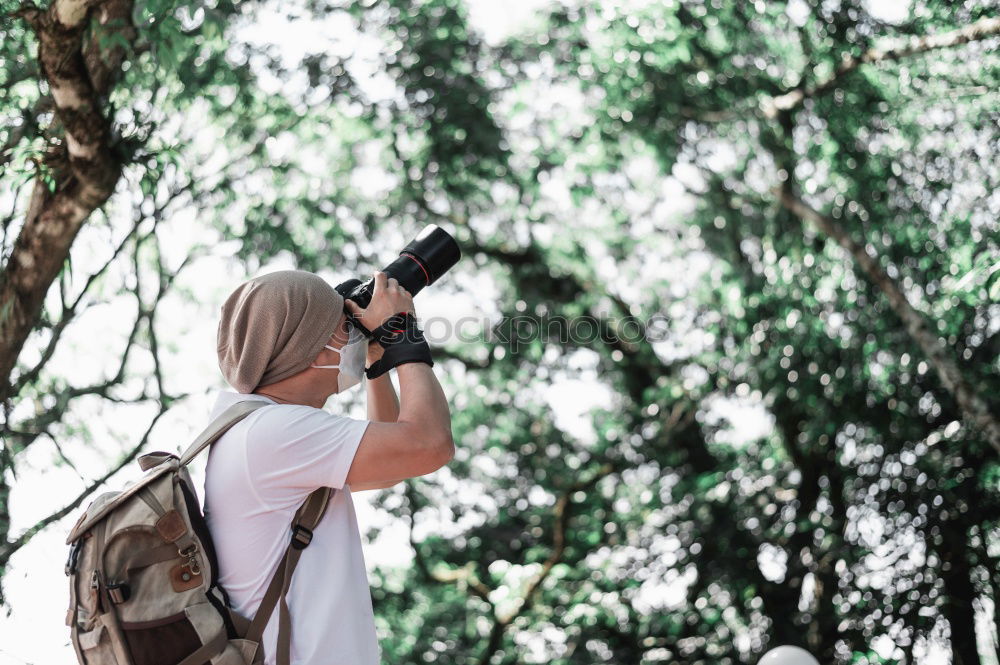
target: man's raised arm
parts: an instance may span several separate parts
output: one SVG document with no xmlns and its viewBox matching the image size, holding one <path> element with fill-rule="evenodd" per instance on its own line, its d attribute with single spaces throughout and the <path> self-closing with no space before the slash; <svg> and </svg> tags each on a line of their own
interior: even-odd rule
<svg viewBox="0 0 1000 665">
<path fill-rule="evenodd" d="M 419 344 L 413 343 L 413 349 L 402 347 L 385 355 L 381 362 L 413 358 L 395 366 L 399 377 L 400 391 L 399 416 L 395 422 L 371 422 L 365 431 L 346 480 L 352 486 L 382 486 L 435 471 L 453 458 L 455 449 L 451 431 L 450 411 L 442 388 L 429 363 L 429 352 L 421 338 Z M 369 308 L 362 310 L 349 300 L 348 309 L 368 330 L 375 330 L 392 317 L 400 314 L 413 316 L 412 297 L 393 279 L 387 279 L 384 273 L 376 273 L 374 293 Z M 411 320 L 403 326 L 413 324 Z M 401 329 L 400 334 L 408 332 Z"/>
</svg>

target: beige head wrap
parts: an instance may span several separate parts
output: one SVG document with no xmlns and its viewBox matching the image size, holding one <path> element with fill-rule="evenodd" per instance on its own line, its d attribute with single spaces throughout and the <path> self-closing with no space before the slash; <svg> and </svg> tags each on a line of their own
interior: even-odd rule
<svg viewBox="0 0 1000 665">
<path fill-rule="evenodd" d="M 252 279 L 238 287 L 228 298 L 222 308 L 217 347 L 220 368 L 227 381 L 240 393 L 250 393 L 259 386 L 265 386 L 291 376 L 309 367 L 339 325 L 344 314 L 344 299 L 318 275 L 304 271 L 279 271 Z"/>
</svg>

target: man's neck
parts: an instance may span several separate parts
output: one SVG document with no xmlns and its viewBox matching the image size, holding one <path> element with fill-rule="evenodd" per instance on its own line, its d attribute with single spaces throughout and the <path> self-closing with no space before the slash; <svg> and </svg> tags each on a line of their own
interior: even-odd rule
<svg viewBox="0 0 1000 665">
<path fill-rule="evenodd" d="M 255 390 L 252 394 L 260 395 L 268 398 L 280 404 L 293 404 L 306 405 L 321 409 L 330 395 L 326 395 L 318 394 L 314 391 L 299 391 L 277 388 L 274 385 Z"/>
</svg>

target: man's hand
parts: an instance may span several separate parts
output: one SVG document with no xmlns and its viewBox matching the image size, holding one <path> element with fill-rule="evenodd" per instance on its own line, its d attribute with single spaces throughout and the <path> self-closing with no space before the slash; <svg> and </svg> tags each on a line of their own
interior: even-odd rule
<svg viewBox="0 0 1000 665">
<path fill-rule="evenodd" d="M 366 309 L 362 309 L 354 302 L 350 300 L 345 300 L 345 306 L 350 313 L 355 316 L 362 325 L 369 330 L 377 328 L 390 317 L 400 312 L 408 312 L 415 315 L 412 297 L 407 290 L 402 287 L 395 278 L 388 278 L 386 274 L 377 270 L 374 274 L 374 288 L 371 301 Z"/>
</svg>

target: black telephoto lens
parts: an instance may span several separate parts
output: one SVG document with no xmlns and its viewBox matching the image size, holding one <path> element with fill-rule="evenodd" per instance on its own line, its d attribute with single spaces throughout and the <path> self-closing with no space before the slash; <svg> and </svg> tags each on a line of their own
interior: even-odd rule
<svg viewBox="0 0 1000 665">
<path fill-rule="evenodd" d="M 414 297 L 424 288 L 433 283 L 458 262 L 461 257 L 460 248 L 452 236 L 436 225 L 429 225 L 411 242 L 402 250 L 398 258 L 383 269 L 387 276 L 394 278 Z M 362 308 L 366 308 L 370 303 L 374 286 L 372 277 L 362 283 L 354 278 L 339 285 L 335 288 L 342 296 L 355 302 Z"/>
</svg>

